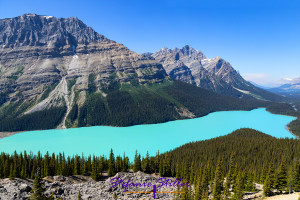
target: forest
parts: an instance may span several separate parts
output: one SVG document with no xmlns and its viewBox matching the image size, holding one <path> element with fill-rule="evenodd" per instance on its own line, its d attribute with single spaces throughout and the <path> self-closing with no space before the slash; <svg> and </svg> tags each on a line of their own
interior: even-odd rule
<svg viewBox="0 0 300 200">
<path fill-rule="evenodd" d="M 195 185 L 191 188 L 181 188 L 185 192 L 176 198 L 187 200 L 207 199 L 212 196 L 215 199 L 242 199 L 244 192 L 256 191 L 255 183 L 259 183 L 264 184 L 263 190 L 265 196 L 271 196 L 277 194 L 287 193 L 291 191 L 300 191 L 300 142 L 296 139 L 278 139 L 252 129 L 240 129 L 228 135 L 208 140 L 186 144 L 171 151 L 160 154 L 157 152 L 156 156 L 140 155 L 137 150 L 134 159 L 132 162 L 126 155 L 114 155 L 112 149 L 108 157 L 100 156 L 91 156 L 77 155 L 70 157 L 61 153 L 57 155 L 46 153 L 45 155 L 28 153 L 15 153 L 11 155 L 3 153 L 0 156 L 0 178 L 29 178 L 31 179 L 44 177 L 58 175 L 70 176 L 73 175 L 80 175 L 91 176 L 95 181 L 99 181 L 104 172 L 107 172 L 108 176 L 113 176 L 118 172 L 127 172 L 131 168 L 134 172 L 141 171 L 148 173 L 156 173 L 164 177 L 176 177 Z"/>
<path fill-rule="evenodd" d="M 254 100 L 239 99 L 227 96 L 217 94 L 213 92 L 185 83 L 178 81 L 177 81 L 159 86 L 136 86 L 128 85 L 123 88 L 110 91 L 105 98 L 100 93 L 92 92 L 88 94 L 87 99 L 83 106 L 74 105 L 72 111 L 68 117 L 75 125 L 76 119 L 78 122 L 77 126 L 111 125 L 116 126 L 128 126 L 140 124 L 160 123 L 178 119 L 183 119 L 187 116 L 181 116 L 178 112 L 178 108 L 184 108 L 188 110 L 197 117 L 200 117 L 216 111 L 237 110 L 250 110 L 259 107 L 263 107 L 269 105 L 269 102 Z"/>
<path fill-rule="evenodd" d="M 118 126 L 130 126 L 140 124 L 147 124 L 160 123 L 180 119 L 185 119 L 191 116 L 196 117 L 200 117 L 216 111 L 239 110 L 249 110 L 261 107 L 266 107 L 268 111 L 277 114 L 282 114 L 294 116 L 298 116 L 300 111 L 296 112 L 290 104 L 284 103 L 278 103 L 253 99 L 241 99 L 215 93 L 211 91 L 178 81 L 169 81 L 161 84 L 139 85 L 126 84 L 108 88 L 105 95 L 96 90 L 94 82 L 95 77 L 90 75 L 88 89 L 86 92 L 86 99 L 83 104 L 79 104 L 75 98 L 71 111 L 67 117 L 66 126 L 69 128 L 101 125 Z M 0 107 L 0 131 L 13 131 L 36 130 L 49 129 L 56 128 L 61 122 L 66 112 L 66 106 L 48 108 L 49 109 L 29 114 L 22 114 L 37 103 L 33 101 L 23 102 L 20 100 L 13 103 L 7 104 L 7 95 L 0 93 L 0 103 L 6 103 Z M 298 120 L 290 124 L 289 128 L 296 134 L 300 135 L 299 124 Z M 40 99 L 36 100 L 38 102 L 47 97 L 54 86 L 49 86 Z M 69 80 L 68 83 L 69 91 L 75 83 Z M 187 111 L 189 114 L 182 114 Z"/>
</svg>

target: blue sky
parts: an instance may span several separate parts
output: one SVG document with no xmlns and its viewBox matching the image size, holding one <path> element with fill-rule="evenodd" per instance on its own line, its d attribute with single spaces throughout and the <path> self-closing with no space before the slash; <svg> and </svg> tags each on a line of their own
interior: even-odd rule
<svg viewBox="0 0 300 200">
<path fill-rule="evenodd" d="M 170 48 L 181 47 L 187 44 L 201 51 L 209 58 L 219 56 L 230 62 L 245 78 L 263 85 L 273 85 L 282 81 L 287 78 L 300 77 L 300 1 L 296 0 L 202 0 L 195 1 L 183 0 L 84 0 L 54 0 L 48 1 L 38 0 L 6 1 L 0 0 L 0 18 L 6 18 L 18 16 L 27 13 L 34 13 L 42 15 L 49 15 L 59 17 L 69 17 L 76 16 L 99 33 L 126 46 L 139 53 L 148 52 L 154 52 L 165 46 Z"/>
</svg>

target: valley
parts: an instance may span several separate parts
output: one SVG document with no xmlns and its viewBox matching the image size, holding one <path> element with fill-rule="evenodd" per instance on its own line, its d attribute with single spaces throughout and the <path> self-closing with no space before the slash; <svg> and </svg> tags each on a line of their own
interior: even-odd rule
<svg viewBox="0 0 300 200">
<path fill-rule="evenodd" d="M 298 79 L 279 88 L 263 89 L 243 78 L 239 72 L 228 61 L 218 56 L 210 59 L 200 51 L 188 45 L 171 49 L 165 47 L 153 53 L 139 54 L 99 33 L 76 17 L 63 18 L 29 13 L 15 17 L 0 19 L 0 199 L 138 199 L 153 198 L 157 189 L 143 191 L 136 188 L 126 194 L 122 188 L 110 188 L 113 177 L 131 178 L 137 182 L 155 181 L 162 177 L 173 179 L 177 178 L 189 183 L 190 187 L 175 188 L 162 187 L 157 192 L 158 199 L 186 200 L 231 199 L 232 200 L 288 197 L 288 193 L 295 192 L 287 198 L 295 198 L 300 190 L 300 103 L 297 99 Z"/>
</svg>

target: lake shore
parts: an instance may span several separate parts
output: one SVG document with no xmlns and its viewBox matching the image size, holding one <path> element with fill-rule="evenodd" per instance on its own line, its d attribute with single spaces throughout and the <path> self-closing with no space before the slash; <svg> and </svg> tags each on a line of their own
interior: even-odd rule
<svg viewBox="0 0 300 200">
<path fill-rule="evenodd" d="M 0 141 L 3 138 L 8 137 L 14 135 L 18 133 L 27 132 L 25 131 L 18 131 L 16 132 L 0 132 Z M 299 139 L 300 139 L 300 136 L 298 136 L 291 131 L 288 126 L 290 123 L 285 126 L 286 130 L 287 130 L 294 136 Z M 281 114 L 276 114 L 274 115 L 279 115 L 291 117 L 295 117 L 296 119 L 296 116 L 292 116 Z M 264 108 L 268 113 L 275 114 L 271 112 L 266 109 L 267 108 L 261 107 Z M 70 129 L 68 128 L 57 128 L 54 130 L 63 129 Z M 167 122 L 159 123 L 157 124 L 162 124 L 170 122 L 171 122 L 173 121 L 169 121 Z M 207 116 L 213 113 L 216 113 L 214 112 L 210 113 L 207 115 L 201 117 L 203 117 Z M 186 119 L 181 119 L 180 120 L 176 120 L 174 121 L 188 120 Z M 228 112 L 226 111 L 217 111 L 220 112 Z M 257 109 L 250 110 L 252 111 L 260 108 L 255 108 Z M 109 127 L 116 127 L 114 126 L 106 126 Z M 196 116 L 195 118 L 191 118 L 193 119 L 197 118 Z M 239 110 L 242 111 L 244 110 Z M 201 118 L 200 116 L 199 118 Z"/>
<path fill-rule="evenodd" d="M 8 137 L 18 133 L 23 132 L 21 131 L 19 132 L 0 132 L 0 139 L 5 138 L 3 137 Z"/>
</svg>

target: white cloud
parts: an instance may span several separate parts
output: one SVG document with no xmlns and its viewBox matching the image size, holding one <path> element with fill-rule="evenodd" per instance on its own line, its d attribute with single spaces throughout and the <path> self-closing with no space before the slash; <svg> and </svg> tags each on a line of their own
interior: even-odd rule
<svg viewBox="0 0 300 200">
<path fill-rule="evenodd" d="M 243 75 L 244 79 L 248 81 L 251 81 L 262 86 L 271 87 L 277 87 L 283 84 L 289 83 L 289 82 L 294 79 L 288 78 L 283 78 L 279 79 L 275 78 L 268 74 L 258 73 L 248 73 Z"/>
</svg>

